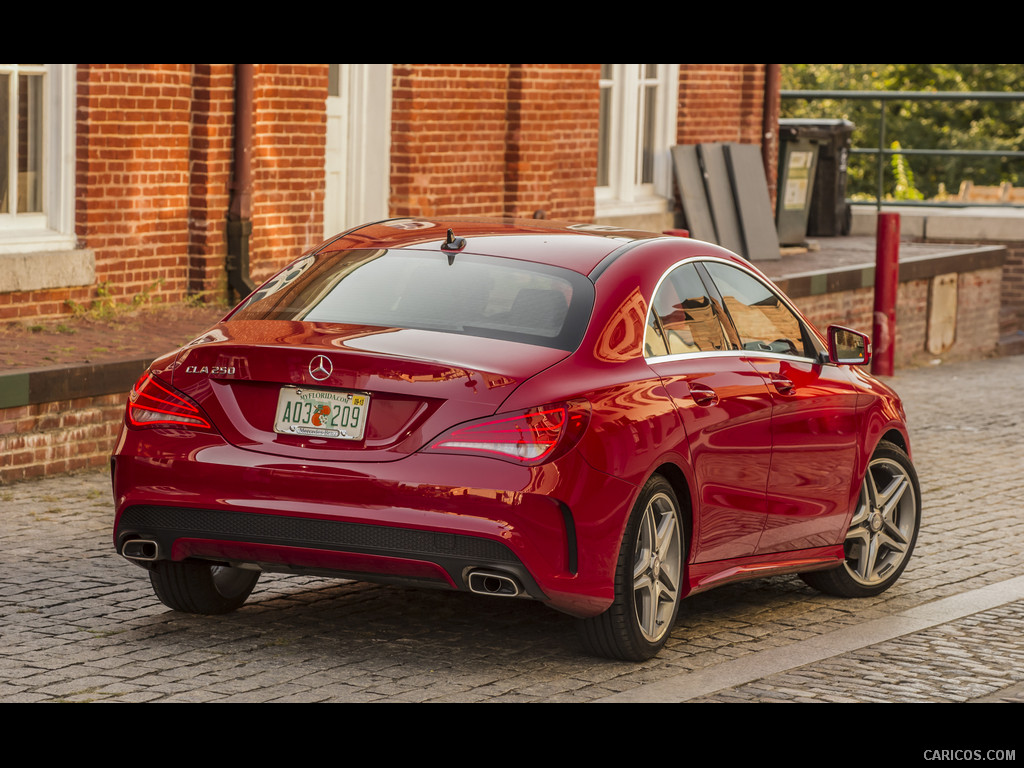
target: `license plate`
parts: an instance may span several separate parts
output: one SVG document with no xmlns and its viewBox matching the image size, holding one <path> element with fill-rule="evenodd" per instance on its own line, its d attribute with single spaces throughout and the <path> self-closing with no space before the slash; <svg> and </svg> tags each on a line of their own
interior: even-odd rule
<svg viewBox="0 0 1024 768">
<path fill-rule="evenodd" d="M 280 391 L 274 427 L 276 433 L 349 440 L 359 440 L 363 438 L 370 399 L 366 394 L 326 390 L 286 387 Z"/>
</svg>

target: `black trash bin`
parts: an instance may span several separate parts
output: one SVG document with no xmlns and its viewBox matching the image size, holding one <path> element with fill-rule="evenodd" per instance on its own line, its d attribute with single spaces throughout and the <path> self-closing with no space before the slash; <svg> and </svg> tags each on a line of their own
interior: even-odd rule
<svg viewBox="0 0 1024 768">
<path fill-rule="evenodd" d="M 847 168 L 852 140 L 853 123 L 843 119 L 784 119 L 779 121 L 781 140 L 812 142 L 818 147 L 817 161 L 809 207 L 806 234 L 810 236 L 831 236 L 848 235 L 850 231 L 851 217 L 850 205 L 846 202 Z"/>
<path fill-rule="evenodd" d="M 794 127 L 784 126 L 780 120 L 780 137 L 778 183 L 776 207 L 776 226 L 780 245 L 802 245 L 807 236 L 813 186 L 815 179 L 819 147 L 818 142 L 807 137 Z"/>
</svg>

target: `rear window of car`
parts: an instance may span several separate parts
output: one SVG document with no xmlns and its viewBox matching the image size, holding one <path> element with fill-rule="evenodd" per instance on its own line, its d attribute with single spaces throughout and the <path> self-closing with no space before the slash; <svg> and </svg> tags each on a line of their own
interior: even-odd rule
<svg viewBox="0 0 1024 768">
<path fill-rule="evenodd" d="M 575 349 L 582 338 L 593 304 L 594 289 L 587 277 L 573 271 L 547 265 L 486 256 L 403 250 L 353 250 L 300 259 L 258 289 L 228 320 L 272 319 L 429 330 L 521 342 L 567 350 Z"/>
</svg>

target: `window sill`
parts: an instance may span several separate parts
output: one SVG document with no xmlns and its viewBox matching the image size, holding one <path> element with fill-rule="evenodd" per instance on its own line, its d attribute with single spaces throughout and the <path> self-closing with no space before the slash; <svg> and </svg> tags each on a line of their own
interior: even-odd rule
<svg viewBox="0 0 1024 768">
<path fill-rule="evenodd" d="M 662 232 L 675 227 L 675 217 L 669 206 L 668 201 L 661 197 L 632 201 L 610 200 L 596 201 L 594 223 L 624 228 L 656 232 Z"/>
<path fill-rule="evenodd" d="M 18 252 L 10 253 L 0 252 L 0 293 L 8 292 L 40 290 L 76 286 L 93 285 L 96 279 L 95 268 L 95 256 L 93 250 L 79 249 L 65 249 L 34 252 Z"/>
<path fill-rule="evenodd" d="M 626 201 L 615 199 L 596 199 L 595 204 L 595 216 L 602 217 L 630 216 L 667 213 L 669 209 L 668 201 L 661 197 L 649 197 L 638 200 Z"/>
</svg>

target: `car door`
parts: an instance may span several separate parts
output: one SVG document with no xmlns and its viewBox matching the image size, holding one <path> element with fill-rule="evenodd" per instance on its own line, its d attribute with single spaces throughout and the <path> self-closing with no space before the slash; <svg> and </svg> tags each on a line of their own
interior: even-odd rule
<svg viewBox="0 0 1024 768">
<path fill-rule="evenodd" d="M 765 527 L 755 550 L 759 554 L 825 546 L 842 541 L 844 523 L 850 509 L 859 430 L 856 386 L 847 368 L 826 363 L 819 344 L 804 323 L 777 292 L 752 273 L 726 263 L 711 261 L 701 264 L 713 282 L 713 288 L 737 334 L 746 359 L 768 387 L 773 402 L 771 422 L 772 450 L 767 489 L 767 515 Z"/>
<path fill-rule="evenodd" d="M 695 482 L 695 508 L 691 562 L 697 563 L 753 555 L 767 518 L 766 493 L 770 470 L 772 395 L 762 375 L 744 360 L 734 341 L 727 336 L 722 309 L 710 296 L 693 262 L 676 266 L 668 272 L 657 286 L 647 320 L 644 349 L 648 364 L 662 380 L 673 401 L 686 431 Z"/>
</svg>

